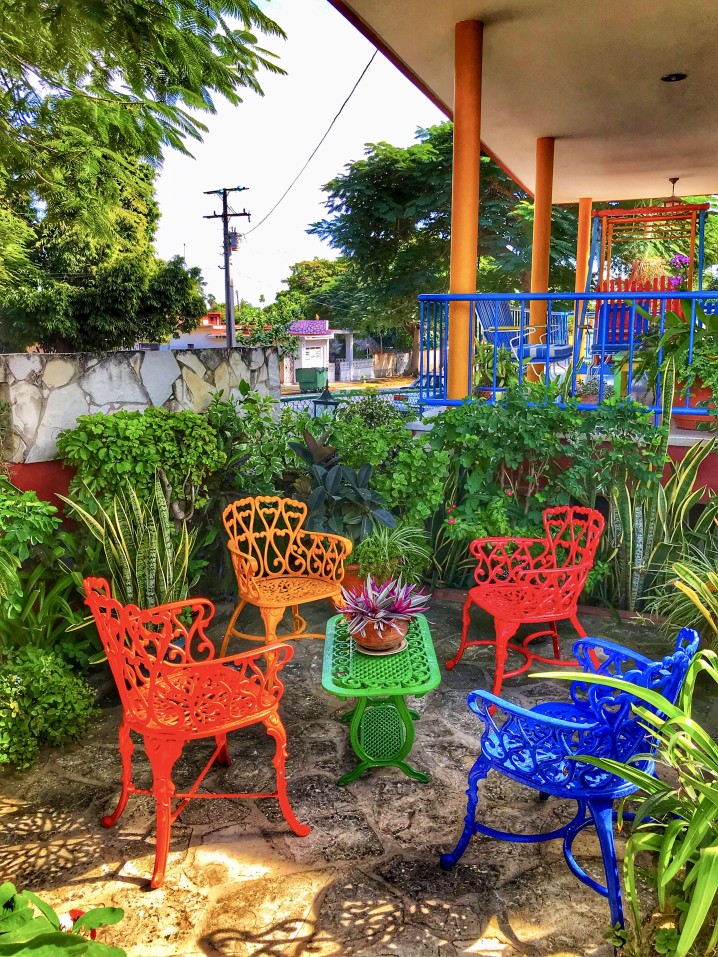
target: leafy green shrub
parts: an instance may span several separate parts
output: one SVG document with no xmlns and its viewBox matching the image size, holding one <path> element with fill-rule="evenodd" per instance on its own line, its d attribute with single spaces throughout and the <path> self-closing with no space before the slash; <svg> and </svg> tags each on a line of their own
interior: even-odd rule
<svg viewBox="0 0 718 957">
<path fill-rule="evenodd" d="M 220 447 L 217 434 L 205 417 L 189 410 L 174 412 L 161 408 L 150 408 L 144 411 L 120 411 L 110 414 L 99 413 L 79 417 L 75 428 L 59 433 L 58 452 L 63 461 L 78 470 L 69 492 L 73 498 L 86 487 L 99 498 L 110 496 L 129 481 L 142 501 L 152 496 L 156 474 L 161 474 L 166 481 L 173 502 L 181 501 L 200 506 L 206 499 L 206 487 L 211 476 L 224 464 L 226 456 Z"/>
<path fill-rule="evenodd" d="M 370 427 L 358 416 L 349 416 L 331 424 L 330 441 L 340 454 L 342 463 L 356 470 L 367 464 L 373 467 L 372 487 L 385 501 L 389 509 L 410 524 L 423 524 L 443 501 L 445 484 L 449 470 L 450 453 L 435 444 L 428 445 L 424 436 L 414 437 L 401 420 L 394 419 L 382 426 Z"/>
<path fill-rule="evenodd" d="M 367 389 L 358 400 L 346 402 L 337 409 L 335 417 L 336 421 L 345 421 L 351 419 L 359 419 L 367 428 L 381 428 L 397 423 L 402 425 L 407 416 L 398 410 L 392 403 L 382 398 L 375 389 Z"/>
<path fill-rule="evenodd" d="M 701 957 L 715 953 L 718 943 L 718 744 L 693 716 L 694 690 L 699 674 L 718 685 L 718 654 L 704 648 L 692 660 L 679 699 L 675 705 L 656 692 L 609 676 L 560 674 L 551 675 L 564 679 L 578 678 L 588 684 L 606 685 L 633 695 L 642 703 L 634 705 L 635 713 L 653 737 L 656 748 L 656 766 L 668 772 L 666 780 L 651 776 L 636 766 L 646 759 L 641 753 L 627 763 L 599 758 L 578 758 L 621 776 L 639 789 L 636 795 L 624 799 L 635 813 L 624 857 L 624 882 L 633 917 L 631 933 L 620 932 L 615 943 L 622 946 L 628 940 L 627 954 L 661 953 L 675 957 Z M 655 926 L 649 926 L 653 941 L 646 940 L 646 929 L 641 925 L 636 856 L 643 851 L 651 854 L 651 866 L 640 870 L 656 889 L 661 917 L 670 919 L 672 935 L 664 927 L 659 946 Z"/>
<path fill-rule="evenodd" d="M 508 390 L 496 405 L 473 400 L 437 415 L 428 438 L 433 447 L 450 455 L 452 474 L 445 496 L 447 509 L 431 521 L 437 581 L 465 584 L 469 541 L 476 537 L 543 534 L 542 513 L 546 507 L 573 503 L 594 507 L 602 499 L 609 509 L 609 517 L 599 556 L 599 567 L 604 578 L 608 560 L 616 559 L 599 591 L 606 602 L 632 608 L 641 589 L 641 571 L 632 558 L 645 503 L 657 492 L 666 460 L 667 428 L 655 426 L 643 407 L 627 399 L 608 399 L 597 411 L 581 412 L 572 399 L 559 404 L 559 386 L 539 383 Z M 592 580 L 593 588 L 599 586 L 597 573 Z"/>
<path fill-rule="evenodd" d="M 380 584 L 391 578 L 401 577 L 404 582 L 414 584 L 420 581 L 430 562 L 431 558 L 427 535 L 422 528 L 403 523 L 392 529 L 377 525 L 372 533 L 358 545 L 353 556 L 359 566 L 359 576 L 364 580 L 370 575 Z"/>
<path fill-rule="evenodd" d="M 37 957 L 56 957 L 65 953 L 73 957 L 126 957 L 124 950 L 106 945 L 93 939 L 94 933 L 97 929 L 118 923 L 125 915 L 121 908 L 100 907 L 87 911 L 72 911 L 68 916 L 72 924 L 71 929 L 65 930 L 60 916 L 45 902 L 29 891 L 18 892 L 13 883 L 7 882 L 0 885 L 0 953 L 6 957 L 31 953 Z"/>
<path fill-rule="evenodd" d="M 75 549 L 70 535 L 60 531 L 56 508 L 30 491 L 22 492 L 0 477 L 0 541 L 10 563 L 15 566 L 15 573 L 5 580 L 7 593 L 0 604 L 0 647 L 7 652 L 17 648 L 30 647 L 56 652 L 65 659 L 84 666 L 97 647 L 94 633 L 87 632 L 80 638 L 69 630 L 84 619 L 76 578 L 65 565 L 69 549 Z"/>
<path fill-rule="evenodd" d="M 240 494 L 257 495 L 272 495 L 281 490 L 285 473 L 294 461 L 288 445 L 294 431 L 290 422 L 291 414 L 282 416 L 281 422 L 276 419 L 276 404 L 270 396 L 263 397 L 251 390 L 246 382 L 241 382 L 238 389 L 239 395 L 224 397 L 223 390 L 215 393 L 205 414 L 205 419 L 218 437 L 219 447 L 225 456 L 224 466 L 214 475 L 212 487 L 221 492 L 235 491 Z"/>
<path fill-rule="evenodd" d="M 12 652 L 0 665 L 0 765 L 8 764 L 20 769 L 30 767 L 36 759 L 41 744 L 59 745 L 79 737 L 86 729 L 96 713 L 94 706 L 94 692 L 84 679 L 72 673 L 68 665 L 56 654 L 29 647 Z"/>
<path fill-rule="evenodd" d="M 51 546 L 60 523 L 57 514 L 57 509 L 48 502 L 40 499 L 34 491 L 21 492 L 6 477 L 0 476 L 0 534 L 5 548 L 22 563 L 30 557 L 32 549 L 36 546 Z"/>
</svg>

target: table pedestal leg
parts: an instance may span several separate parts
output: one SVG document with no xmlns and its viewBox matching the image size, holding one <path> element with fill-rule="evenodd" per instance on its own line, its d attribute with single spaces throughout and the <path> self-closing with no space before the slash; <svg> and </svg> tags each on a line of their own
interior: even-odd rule
<svg viewBox="0 0 718 957">
<path fill-rule="evenodd" d="M 424 783 L 430 780 L 429 775 L 415 769 L 405 760 L 411 750 L 414 740 L 413 719 L 418 719 L 420 714 L 407 708 L 403 695 L 361 698 L 357 706 L 341 719 L 350 722 L 350 740 L 354 751 L 359 760 L 357 767 L 339 779 L 339 784 L 344 785 L 354 781 L 370 768 L 391 766 L 396 767 L 409 776 Z"/>
</svg>

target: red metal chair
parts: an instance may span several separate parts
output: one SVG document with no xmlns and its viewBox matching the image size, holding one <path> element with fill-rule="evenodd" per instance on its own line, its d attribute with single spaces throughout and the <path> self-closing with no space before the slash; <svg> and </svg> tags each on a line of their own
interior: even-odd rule
<svg viewBox="0 0 718 957">
<path fill-rule="evenodd" d="M 115 811 L 100 822 L 111 828 L 120 817 L 131 794 L 152 794 L 156 804 L 156 857 L 150 886 L 155 889 L 163 883 L 170 841 L 171 827 L 191 798 L 278 798 L 286 822 L 296 835 L 305 836 L 311 828 L 298 822 L 288 801 L 285 772 L 286 734 L 278 709 L 284 686 L 277 675 L 294 654 L 292 646 L 277 643 L 258 650 L 216 659 L 214 646 L 205 633 L 215 609 L 207 599 L 190 599 L 144 610 L 132 605 L 122 606 L 113 596 L 105 579 L 89 578 L 84 581 L 86 601 L 94 617 L 122 702 L 123 714 L 119 730 L 119 747 L 122 763 L 122 790 Z M 276 744 L 274 760 L 278 789 L 272 793 L 196 793 L 215 761 L 227 767 L 230 763 L 226 741 L 227 733 L 261 721 Z M 177 793 L 171 774 L 186 741 L 214 736 L 217 748 L 188 792 Z M 132 782 L 133 731 L 142 735 L 153 776 L 152 790 L 137 788 Z"/>
<path fill-rule="evenodd" d="M 471 543 L 470 550 L 479 563 L 475 571 L 476 585 L 470 589 L 463 611 L 463 626 L 460 646 L 455 657 L 446 663 L 447 670 L 453 668 L 460 660 L 467 647 L 489 645 L 495 647 L 495 669 L 493 694 L 500 695 L 503 679 L 526 672 L 534 660 L 545 663 L 575 666 L 577 662 L 562 660 L 557 630 L 557 621 L 570 620 L 580 637 L 587 636 L 577 617 L 577 603 L 587 577 L 593 565 L 596 551 L 605 521 L 598 511 L 580 507 L 559 507 L 545 510 L 543 516 L 546 538 L 513 538 L 477 539 Z M 493 616 L 496 639 L 467 640 L 471 608 L 474 604 Z M 532 641 L 546 635 L 552 636 L 554 657 L 547 657 L 534 653 L 529 646 Z M 521 624 L 546 623 L 548 627 L 531 633 L 519 644 L 511 641 Z M 524 657 L 524 664 L 507 673 L 505 669 L 509 652 L 515 652 Z"/>
</svg>

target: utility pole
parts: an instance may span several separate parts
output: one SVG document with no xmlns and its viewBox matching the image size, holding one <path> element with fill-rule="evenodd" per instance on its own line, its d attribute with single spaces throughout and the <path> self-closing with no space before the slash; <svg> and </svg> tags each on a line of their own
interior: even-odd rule
<svg viewBox="0 0 718 957">
<path fill-rule="evenodd" d="M 248 187 L 223 188 L 211 191 L 205 191 L 205 195 L 217 195 L 222 197 L 222 214 L 214 213 L 202 218 L 213 219 L 223 219 L 223 251 L 225 278 L 226 337 L 228 348 L 236 346 L 236 338 L 234 316 L 234 298 L 232 294 L 232 286 L 230 270 L 231 245 L 230 241 L 229 220 L 236 217 L 246 217 L 250 221 L 250 214 L 245 210 L 239 213 L 229 211 L 228 197 L 231 193 L 245 191 Z"/>
</svg>

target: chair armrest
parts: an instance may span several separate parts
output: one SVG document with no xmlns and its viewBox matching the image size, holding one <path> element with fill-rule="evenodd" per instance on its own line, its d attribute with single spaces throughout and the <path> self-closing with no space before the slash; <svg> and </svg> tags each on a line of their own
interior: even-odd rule
<svg viewBox="0 0 718 957">
<path fill-rule="evenodd" d="M 237 581 L 238 589 L 240 596 L 249 594 L 256 597 L 258 591 L 254 581 L 256 575 L 259 570 L 259 563 L 254 557 L 244 554 L 239 548 L 236 541 L 229 540 L 227 544 Z"/>
<path fill-rule="evenodd" d="M 611 664 L 639 662 L 646 665 L 651 664 L 651 659 L 611 641 L 589 637 L 578 639 L 573 645 L 574 656 L 585 672 L 597 674 L 606 673 Z M 596 651 L 604 653 L 600 660 L 596 655 Z"/>
<path fill-rule="evenodd" d="M 531 711 L 484 690 L 477 690 L 469 693 L 467 700 L 470 709 L 482 718 L 487 727 L 492 726 L 498 733 L 507 728 L 508 721 L 502 725 L 497 725 L 489 712 L 489 708 L 495 708 L 505 712 L 512 718 L 518 718 L 527 723 L 538 727 L 551 728 L 571 731 L 589 730 L 595 727 L 598 722 L 571 721 L 556 718 Z"/>
<path fill-rule="evenodd" d="M 300 571 L 311 576 L 330 581 L 341 583 L 344 575 L 344 561 L 352 551 L 353 543 L 345 537 L 330 533 L 302 530 L 296 537 L 290 562 L 293 566 L 297 562 Z"/>
<path fill-rule="evenodd" d="M 224 668 L 233 668 L 247 683 L 247 690 L 251 689 L 251 696 L 255 698 L 260 706 L 262 702 L 266 705 L 279 700 L 284 692 L 284 686 L 277 675 L 294 656 L 294 648 L 286 642 L 277 642 L 271 645 L 261 645 L 259 648 L 205 661 L 192 661 L 172 666 L 176 669 L 191 672 L 198 676 L 216 671 L 219 676 Z"/>
<path fill-rule="evenodd" d="M 293 657 L 295 650 L 288 642 L 278 642 L 270 645 L 262 645 L 255 649 L 233 655 L 220 657 L 211 660 L 186 662 L 173 666 L 178 668 L 201 669 L 222 666 L 229 666 L 241 669 L 248 665 L 258 665 L 264 662 L 265 668 L 259 669 L 259 674 L 268 676 L 277 674 Z"/>
</svg>

